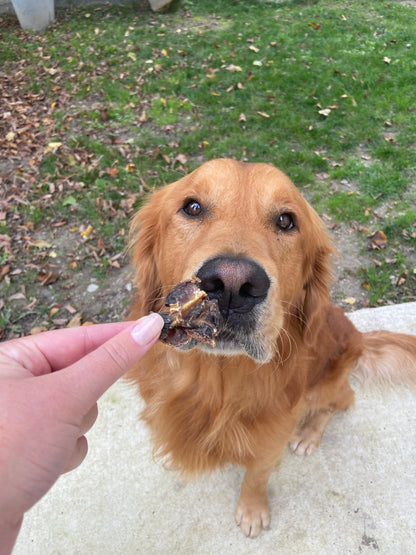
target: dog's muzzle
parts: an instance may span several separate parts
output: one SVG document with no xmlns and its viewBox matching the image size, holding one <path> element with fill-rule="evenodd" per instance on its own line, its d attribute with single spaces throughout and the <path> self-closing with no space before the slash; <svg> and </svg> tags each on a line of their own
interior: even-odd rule
<svg viewBox="0 0 416 555">
<path fill-rule="evenodd" d="M 200 287 L 208 294 L 209 298 L 217 300 L 222 319 L 219 335 L 216 340 L 217 344 L 216 350 L 227 353 L 234 354 L 244 352 L 256 360 L 264 359 L 262 343 L 258 336 L 259 322 L 261 318 L 271 282 L 264 269 L 255 261 L 241 257 L 220 256 L 209 260 L 200 267 L 196 274 L 201 281 Z"/>
</svg>

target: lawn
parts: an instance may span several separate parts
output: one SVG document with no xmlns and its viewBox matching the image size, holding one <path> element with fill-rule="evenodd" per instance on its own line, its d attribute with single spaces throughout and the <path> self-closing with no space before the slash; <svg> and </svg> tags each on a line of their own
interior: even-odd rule
<svg viewBox="0 0 416 555">
<path fill-rule="evenodd" d="M 56 23 L 43 34 L 23 33 L 13 16 L 0 16 L 0 249 L 0 336 L 6 338 L 44 329 L 120 318 L 124 315 L 132 282 L 124 252 L 130 219 L 147 191 L 178 178 L 208 159 L 223 156 L 274 163 L 287 173 L 319 212 L 335 237 L 341 256 L 335 263 L 334 299 L 348 309 L 416 300 L 416 96 L 414 78 L 416 71 L 416 8 L 396 1 L 240 1 L 189 0 L 175 3 L 167 13 L 153 14 L 145 1 L 116 7 L 95 6 L 57 11 Z"/>
</svg>

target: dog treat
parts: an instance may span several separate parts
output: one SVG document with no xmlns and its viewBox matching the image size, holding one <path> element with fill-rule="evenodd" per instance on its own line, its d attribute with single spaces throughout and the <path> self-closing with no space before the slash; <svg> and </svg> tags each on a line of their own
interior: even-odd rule
<svg viewBox="0 0 416 555">
<path fill-rule="evenodd" d="M 219 332 L 220 313 L 217 300 L 210 300 L 206 292 L 199 288 L 200 280 L 193 276 L 192 279 L 181 282 L 172 289 L 165 298 L 164 306 L 159 312 L 165 322 L 160 337 L 161 341 L 169 345 L 176 347 L 187 344 L 193 339 L 215 347 L 215 338 Z"/>
</svg>

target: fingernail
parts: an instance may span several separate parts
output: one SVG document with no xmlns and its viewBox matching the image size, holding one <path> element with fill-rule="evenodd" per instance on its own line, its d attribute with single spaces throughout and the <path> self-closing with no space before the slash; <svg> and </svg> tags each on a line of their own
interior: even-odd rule
<svg viewBox="0 0 416 555">
<path fill-rule="evenodd" d="M 138 320 L 137 325 L 133 329 L 131 333 L 132 337 L 136 343 L 142 346 L 146 345 L 159 336 L 163 326 L 164 322 L 162 318 L 158 313 L 152 313 Z"/>
</svg>

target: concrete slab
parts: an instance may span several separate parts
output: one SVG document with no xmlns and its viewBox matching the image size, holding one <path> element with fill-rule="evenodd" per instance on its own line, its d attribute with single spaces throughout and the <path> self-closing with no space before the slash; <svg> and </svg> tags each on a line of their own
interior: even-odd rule
<svg viewBox="0 0 416 555">
<path fill-rule="evenodd" d="M 344 414 L 336 415 L 329 425 L 319 449 L 310 458 L 298 458 L 287 451 L 280 467 L 272 476 L 270 483 L 271 529 L 254 540 L 246 539 L 232 520 L 243 470 L 231 467 L 191 483 L 184 483 L 175 472 L 166 471 L 153 460 L 147 430 L 136 417 L 140 407 L 136 394 L 125 383 L 118 383 L 100 400 L 100 416 L 89 436 L 90 453 L 80 468 L 62 477 L 50 492 L 27 516 L 14 551 L 15 555 L 134 554 L 248 554 L 310 555 L 371 553 L 413 555 L 416 551 L 416 395 L 404 389 L 382 394 L 358 389 L 356 407 Z M 383 328 L 416 334 L 416 302 L 404 305 L 364 310 L 351 314 L 352 321 L 363 331 Z"/>
</svg>

